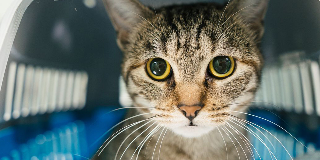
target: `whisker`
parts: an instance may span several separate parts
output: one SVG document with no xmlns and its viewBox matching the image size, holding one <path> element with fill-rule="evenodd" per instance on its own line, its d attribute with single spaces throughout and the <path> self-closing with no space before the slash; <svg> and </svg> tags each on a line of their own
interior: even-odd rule
<svg viewBox="0 0 320 160">
<path fill-rule="evenodd" d="M 267 130 L 264 128 L 252 122 L 242 119 L 240 120 L 246 121 L 244 122 L 250 125 L 255 128 L 257 128 L 251 125 L 252 124 L 262 129 L 268 133 L 276 139 L 285 150 L 292 160 L 293 158 L 286 148 L 276 136 L 275 136 Z"/>
<path fill-rule="evenodd" d="M 136 122 L 133 123 L 126 126 L 125 126 L 114 133 L 109 137 L 107 139 L 105 142 L 106 143 L 111 137 L 112 139 L 111 140 L 116 137 L 123 132 L 128 129 L 132 127 L 145 121 L 152 118 L 153 117 L 150 118 Z"/>
<path fill-rule="evenodd" d="M 238 140 L 233 134 L 230 130 L 225 127 L 222 127 L 227 130 L 237 142 L 240 146 L 240 147 L 245 155 L 246 159 L 248 160 L 247 154 L 245 152 L 242 146 Z"/>
<path fill-rule="evenodd" d="M 259 116 L 248 113 L 243 112 L 239 111 L 231 111 L 234 112 L 241 113 L 247 115 L 261 119 L 270 123 L 276 126 L 287 133 L 288 134 L 303 146 L 306 148 L 307 148 L 306 146 L 295 137 L 289 132 L 285 129 L 279 125 L 269 120 Z"/>
<path fill-rule="evenodd" d="M 267 136 L 259 129 L 254 126 L 252 126 L 253 125 L 246 123 L 249 122 L 243 119 L 238 118 L 239 117 L 234 116 L 234 118 L 232 119 L 236 120 L 237 119 L 238 121 L 242 121 L 247 124 L 251 126 L 254 128 L 264 136 L 272 146 L 274 150 L 275 152 L 276 150 L 273 144 Z M 232 115 L 231 117 L 233 117 Z M 235 117 L 236 119 L 234 119 Z"/>
<path fill-rule="evenodd" d="M 250 148 L 248 141 L 247 142 L 245 138 L 244 140 L 242 137 L 243 136 L 246 138 L 241 132 L 239 133 L 239 131 L 228 122 L 226 122 L 228 127 L 231 129 L 237 134 L 244 144 L 249 152 L 250 152 L 250 154 L 252 157 L 253 159 L 254 157 L 253 153 L 252 148 Z M 240 134 L 241 133 L 241 136 Z"/>
<path fill-rule="evenodd" d="M 242 122 L 236 119 L 234 119 L 230 121 L 232 122 L 238 126 L 246 130 L 247 131 L 260 141 L 267 149 L 269 153 L 271 158 L 273 159 L 273 157 L 277 160 L 276 156 L 274 154 L 266 144 L 262 138 L 256 133 L 251 129 L 242 123 L 240 123 Z M 239 124 L 238 124 L 234 122 L 238 122 Z M 238 125 L 241 124 L 243 126 Z"/>
<path fill-rule="evenodd" d="M 108 114 L 115 111 L 126 109 L 132 109 L 141 108 L 145 108 L 149 109 L 152 108 L 156 108 L 154 107 L 121 107 L 117 108 L 106 113 L 104 114 Z"/>
<path fill-rule="evenodd" d="M 140 17 L 138 18 L 140 18 L 149 24 L 156 30 L 161 33 L 161 31 L 154 26 L 151 22 L 144 17 L 137 13 L 132 11 L 128 11 L 138 16 Z M 151 33 L 153 37 L 154 38 L 158 40 L 159 41 L 161 40 L 157 39 L 160 37 L 156 37 L 160 35 L 156 34 L 157 36 L 155 36 L 154 33 Z"/>
<path fill-rule="evenodd" d="M 227 132 L 223 129 L 223 128 L 222 126 L 221 128 L 229 138 L 233 144 L 235 148 L 239 158 L 239 160 L 241 159 L 239 152 L 234 142 Z"/>
<path fill-rule="evenodd" d="M 100 156 L 100 155 L 103 151 L 108 145 L 111 141 L 123 132 L 128 129 L 138 124 L 148 120 L 149 119 L 144 119 L 146 120 L 142 120 L 138 122 L 132 123 L 131 125 L 127 125 L 130 126 L 126 128 L 113 137 L 108 141 L 109 138 L 106 140 L 104 144 L 99 148 L 98 153 L 99 151 L 98 156 Z M 149 123 L 153 121 L 151 120 L 149 120 L 146 124 L 142 125 L 144 126 Z M 106 145 L 104 145 L 105 144 L 106 142 Z"/>
<path fill-rule="evenodd" d="M 138 16 L 143 20 L 146 22 L 147 22 L 155 29 L 160 32 L 162 32 L 154 26 L 151 22 L 144 17 L 137 13 L 132 11 L 128 11 Z"/>
<path fill-rule="evenodd" d="M 254 4 L 250 4 L 250 5 L 244 7 L 239 10 L 231 15 L 220 25 L 219 25 L 220 27 L 221 28 L 228 20 L 242 11 L 247 8 L 253 5 Z M 228 26 L 230 27 L 228 27 L 219 35 L 217 39 L 219 40 L 223 34 L 233 26 L 237 23 L 235 22 L 232 24 Z M 220 24 L 220 18 L 219 20 L 219 24 Z"/>
<path fill-rule="evenodd" d="M 106 144 L 107 143 L 110 138 L 111 140 L 116 137 L 123 132 L 131 127 L 132 127 L 141 123 L 147 120 L 140 120 L 142 121 L 135 122 L 124 127 L 120 129 L 114 133 L 109 137 L 105 140 L 104 144 Z M 100 149 L 101 149 L 103 145 L 99 148 Z"/>
<path fill-rule="evenodd" d="M 151 121 L 150 121 L 136 129 L 127 136 L 122 142 L 118 148 L 118 149 L 115 156 L 115 160 L 116 160 L 118 154 L 122 146 L 129 137 L 137 131 L 149 123 L 153 121 L 152 119 Z M 155 122 L 153 123 L 143 131 L 130 142 L 122 154 L 120 158 L 120 160 L 121 160 L 124 154 L 131 144 L 139 137 L 145 132 L 152 126 L 157 122 Z"/>
<path fill-rule="evenodd" d="M 225 145 L 226 152 L 227 156 L 227 160 L 228 160 L 228 152 L 225 139 L 224 138 L 224 137 L 221 132 L 218 126 L 217 128 L 222 138 Z"/>
<path fill-rule="evenodd" d="M 238 131 L 238 136 L 240 132 L 241 136 L 242 134 L 242 138 L 243 136 L 244 138 L 247 142 L 248 145 L 251 145 L 259 157 L 260 160 L 261 160 L 261 159 L 260 155 L 254 146 L 248 138 L 241 132 L 235 127 L 233 126 L 229 123 L 227 123 L 229 127 L 232 127 L 237 133 Z M 254 157 L 252 149 L 251 149 L 253 158 L 254 160 Z M 233 121 L 228 120 L 231 122 Z M 248 146 L 248 147 L 252 148 L 249 146 Z"/>
<path fill-rule="evenodd" d="M 165 129 L 164 126 L 159 136 L 154 148 L 152 155 L 152 160 L 154 159 L 154 154 L 157 147 L 157 145 L 161 137 L 163 132 L 164 132 Z"/>
<path fill-rule="evenodd" d="M 222 24 L 221 26 L 220 24 L 222 17 L 224 17 L 225 12 L 230 3 L 231 0 L 228 0 L 227 4 L 224 8 L 223 12 L 220 17 L 218 23 L 221 29 Z"/>
<path fill-rule="evenodd" d="M 238 23 L 236 22 L 235 22 L 228 27 L 219 35 L 217 39 L 220 40 L 220 38 L 223 37 L 221 36 L 227 32 L 225 31 L 227 31 L 236 24 Z"/>
<path fill-rule="evenodd" d="M 229 19 L 230 19 L 241 12 L 242 11 L 255 4 L 253 3 L 251 4 L 246 6 L 240 9 L 236 12 L 231 15 L 221 24 L 219 28 L 223 28 L 222 27 L 225 23 L 229 21 Z M 218 39 L 220 39 L 223 34 L 228 30 L 235 24 L 237 23 L 233 23 L 232 25 L 228 25 L 230 26 L 222 32 Z M 219 22 L 220 24 L 220 19 Z"/>
<path fill-rule="evenodd" d="M 140 134 L 133 140 L 132 141 L 127 147 L 121 156 L 120 158 L 121 160 L 125 152 L 129 147 L 133 141 L 134 141 L 140 136 L 147 130 L 152 126 L 154 125 L 152 123 L 152 125 L 148 127 L 145 131 Z M 156 127 L 151 130 L 151 131 L 147 136 L 158 128 L 161 128 L 159 126 L 161 125 L 157 125 Z M 136 149 L 132 155 L 130 160 L 132 159 L 137 149 Z M 141 143 L 140 143 L 137 148 L 139 147 Z M 143 141 L 145 139 L 144 137 Z"/>
<path fill-rule="evenodd" d="M 154 133 L 160 129 L 161 127 L 158 125 L 152 129 L 147 135 L 139 144 L 136 148 L 131 157 L 130 160 L 133 158 L 136 152 L 141 145 L 149 136 L 150 135 Z"/>
<path fill-rule="evenodd" d="M 139 115 L 132 116 L 118 123 L 108 130 L 101 136 L 92 144 L 89 146 L 91 147 L 95 144 L 97 143 L 104 137 L 112 130 L 116 127 L 125 122 L 136 117 L 138 117 L 143 115 L 152 114 L 150 113 L 143 113 L 141 114 L 137 114 Z"/>
<path fill-rule="evenodd" d="M 108 113 L 105 113 L 101 116 L 106 116 L 111 113 L 119 110 L 128 109 L 143 108 L 156 108 L 154 107 L 120 107 L 118 108 L 117 108 L 107 112 Z M 95 141 L 92 145 L 88 146 L 91 147 L 96 143 L 100 140 Z M 97 122 L 99 120 L 95 120 L 93 123 Z M 98 138 L 101 139 L 101 137 Z"/>
<path fill-rule="evenodd" d="M 242 8 L 228 17 L 226 20 L 227 21 L 225 21 L 220 25 L 222 26 L 231 18 L 239 13 L 245 9 L 253 5 L 254 4 L 251 4 L 247 6 Z"/>
<path fill-rule="evenodd" d="M 254 106 L 251 108 L 256 108 L 264 110 L 269 112 L 274 115 L 278 118 L 288 126 L 290 126 L 287 122 L 275 113 L 268 109 L 264 107 Z M 279 106 L 275 105 L 270 103 L 270 104 L 269 103 L 264 103 L 268 105 L 269 105 L 273 105 L 272 106 L 277 108 L 280 109 L 281 109 Z M 260 104 L 263 102 L 253 101 L 252 100 L 253 105 L 255 103 L 260 103 Z"/>
<path fill-rule="evenodd" d="M 154 133 L 149 140 L 146 146 L 146 151 L 150 143 L 155 135 Z"/>
<path fill-rule="evenodd" d="M 264 110 L 269 112 L 274 115 L 278 118 L 288 126 L 290 126 L 287 122 L 278 115 L 272 111 L 264 107 L 256 106 L 255 105 L 254 103 L 261 103 L 259 104 L 264 103 L 267 105 L 274 106 L 272 107 L 277 107 L 278 109 L 282 109 L 276 105 L 270 103 L 264 102 L 260 101 L 262 102 L 255 101 L 252 101 L 252 103 L 254 106 L 249 107 L 252 108 L 250 109 L 256 108 Z M 232 103 L 239 106 L 246 106 L 248 105 L 244 105 L 237 103 Z"/>
<path fill-rule="evenodd" d="M 158 127 L 155 131 L 149 133 L 149 135 L 147 135 L 145 139 L 139 144 L 140 146 L 140 149 L 139 146 L 137 147 L 134 153 L 136 152 L 139 147 L 139 149 L 137 155 L 136 160 L 138 160 L 138 159 L 140 152 L 142 149 L 146 141 L 153 135 L 158 132 L 161 128 L 162 127 Z M 140 145 L 141 144 L 142 142 L 142 145 Z"/>
<path fill-rule="evenodd" d="M 160 155 L 162 144 L 163 141 L 166 134 L 168 130 L 169 129 L 166 129 L 164 134 L 160 143 L 159 149 L 158 160 L 160 160 Z"/>
</svg>

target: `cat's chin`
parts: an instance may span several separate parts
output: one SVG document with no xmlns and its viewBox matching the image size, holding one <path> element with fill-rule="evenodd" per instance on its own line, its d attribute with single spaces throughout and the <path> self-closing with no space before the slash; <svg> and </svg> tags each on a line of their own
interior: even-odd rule
<svg viewBox="0 0 320 160">
<path fill-rule="evenodd" d="M 214 127 L 209 127 L 193 126 L 183 126 L 176 128 L 172 128 L 172 130 L 173 132 L 186 138 L 195 138 L 200 137 L 208 133 L 214 129 Z"/>
</svg>

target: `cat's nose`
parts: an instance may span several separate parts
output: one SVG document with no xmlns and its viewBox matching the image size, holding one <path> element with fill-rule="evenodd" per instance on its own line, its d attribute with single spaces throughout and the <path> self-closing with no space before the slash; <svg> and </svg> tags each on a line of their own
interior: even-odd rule
<svg viewBox="0 0 320 160">
<path fill-rule="evenodd" d="M 201 109 L 203 107 L 199 106 L 180 106 L 179 108 L 187 118 L 191 121 L 196 117 L 198 113 Z"/>
</svg>

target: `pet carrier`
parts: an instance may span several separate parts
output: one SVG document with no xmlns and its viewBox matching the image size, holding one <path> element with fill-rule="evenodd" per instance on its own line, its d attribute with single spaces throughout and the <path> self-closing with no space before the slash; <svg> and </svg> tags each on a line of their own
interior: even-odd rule
<svg viewBox="0 0 320 160">
<path fill-rule="evenodd" d="M 125 110 L 110 111 L 120 107 L 119 100 L 119 87 L 118 83 L 120 74 L 121 53 L 116 44 L 116 37 L 115 32 L 100 0 L 13 0 L 0 21 L 0 98 L 0 160 L 37 159 L 88 159 L 94 154 L 107 136 L 107 131 L 123 118 Z M 281 0 L 270 2 L 265 22 L 265 35 L 261 46 L 265 59 L 265 67 L 263 71 L 261 86 L 247 116 L 249 121 L 248 130 L 253 133 L 250 138 L 256 151 L 255 155 L 256 159 L 270 159 L 270 150 L 277 159 L 289 159 L 313 152 L 320 148 L 320 98 L 320 70 L 319 66 L 320 46 L 320 1 Z M 142 3 L 155 7 L 164 5 L 197 2 L 194 0 L 182 0 L 168 1 L 142 0 Z M 228 0 L 202 0 L 202 2 L 212 2 L 224 3 Z"/>
</svg>

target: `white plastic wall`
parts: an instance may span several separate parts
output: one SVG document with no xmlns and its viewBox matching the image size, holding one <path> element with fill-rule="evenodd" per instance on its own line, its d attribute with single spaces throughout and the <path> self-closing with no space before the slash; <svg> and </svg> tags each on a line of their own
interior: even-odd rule
<svg viewBox="0 0 320 160">
<path fill-rule="evenodd" d="M 4 75 L 6 66 L 12 45 L 17 31 L 21 20 L 25 11 L 31 3 L 34 0 L 13 0 L 10 7 L 8 8 L 6 13 L 4 15 L 0 24 L 0 88 L 1 88 Z"/>
</svg>

